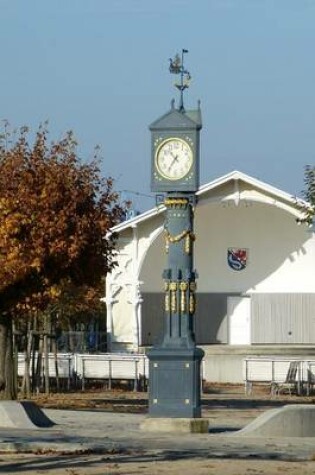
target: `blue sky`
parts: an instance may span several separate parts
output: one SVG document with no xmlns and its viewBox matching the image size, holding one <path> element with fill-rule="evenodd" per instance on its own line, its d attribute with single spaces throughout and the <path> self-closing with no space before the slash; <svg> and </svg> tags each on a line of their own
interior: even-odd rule
<svg viewBox="0 0 315 475">
<path fill-rule="evenodd" d="M 178 95 L 173 86 L 174 77 L 168 73 L 168 59 L 184 48 L 189 49 L 185 64 L 192 76 L 192 84 L 185 97 L 185 108 L 195 108 L 200 98 L 203 117 L 201 169 L 201 182 L 205 183 L 235 169 L 242 171 L 291 193 L 300 195 L 303 188 L 304 165 L 315 163 L 315 64 L 314 57 L 315 35 L 315 0 L 17 0 L 0 0 L 0 34 L 1 56 L 0 93 L 0 119 L 7 119 L 13 127 L 28 125 L 35 131 L 41 122 L 48 120 L 52 140 L 60 138 L 66 130 L 73 129 L 80 144 L 80 153 L 85 160 L 92 156 L 94 145 L 101 145 L 103 160 L 102 167 L 103 175 L 115 177 L 117 190 L 131 190 L 122 194 L 123 198 L 133 199 L 136 208 L 144 210 L 154 205 L 154 199 L 142 195 L 150 195 L 150 141 L 149 124 L 169 109 L 171 99 Z"/>
</svg>

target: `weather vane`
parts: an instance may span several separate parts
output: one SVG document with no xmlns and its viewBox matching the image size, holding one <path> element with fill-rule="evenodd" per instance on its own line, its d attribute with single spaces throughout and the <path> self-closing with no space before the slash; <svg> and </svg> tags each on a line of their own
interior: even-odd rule
<svg viewBox="0 0 315 475">
<path fill-rule="evenodd" d="M 183 93 L 185 89 L 189 87 L 190 83 L 191 77 L 190 73 L 184 68 L 184 54 L 189 52 L 185 49 L 182 49 L 181 58 L 178 52 L 175 56 L 173 60 L 172 58 L 169 59 L 170 63 L 169 70 L 171 74 L 180 75 L 180 82 L 175 82 L 175 86 L 180 92 L 180 98 L 179 111 L 184 111 Z"/>
</svg>

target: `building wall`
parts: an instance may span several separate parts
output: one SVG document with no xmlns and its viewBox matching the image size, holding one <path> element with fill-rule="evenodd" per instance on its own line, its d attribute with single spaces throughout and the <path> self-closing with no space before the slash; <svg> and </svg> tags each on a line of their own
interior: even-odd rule
<svg viewBox="0 0 315 475">
<path fill-rule="evenodd" d="M 288 292 L 315 292 L 314 270 L 315 266 L 315 240 L 307 232 L 305 226 L 298 226 L 292 215 L 272 206 L 254 203 L 249 205 L 243 203 L 238 206 L 224 206 L 216 204 L 208 204 L 197 207 L 195 215 L 195 264 L 198 274 L 198 292 L 205 293 Z M 163 237 L 161 233 L 151 246 L 141 268 L 142 292 L 159 291 L 162 287 L 162 273 L 167 261 L 165 253 Z M 233 271 L 227 264 L 227 250 L 230 246 L 248 249 L 248 265 L 244 271 Z"/>
<path fill-rule="evenodd" d="M 151 243 L 153 250 L 159 240 L 163 224 L 163 216 L 158 214 L 148 222 L 144 222 L 142 225 L 125 229 L 119 236 L 116 248 L 117 252 L 117 264 L 110 274 L 106 278 L 107 329 L 108 335 L 109 347 L 111 351 L 129 350 L 137 351 L 138 347 L 142 345 L 141 337 L 142 333 L 141 327 L 142 323 L 142 299 L 143 277 L 141 274 L 142 263 L 146 261 L 147 252 L 149 248 L 148 256 L 151 252 Z M 156 288 L 161 288 L 157 278 Z"/>
<path fill-rule="evenodd" d="M 259 203 L 242 203 L 238 206 L 208 203 L 197 208 L 195 219 L 196 242 L 195 247 L 195 261 L 198 274 L 197 287 L 197 308 L 195 316 L 195 330 L 197 344 L 225 344 L 230 342 L 230 317 L 228 310 L 229 298 L 237 296 L 250 298 L 250 343 L 309 343 L 315 341 L 315 328 L 312 310 L 315 302 L 315 279 L 313 278 L 315 266 L 315 239 L 308 234 L 305 227 L 297 225 L 294 216 L 275 207 Z M 142 340 L 144 345 L 154 344 L 163 330 L 163 286 L 162 273 L 166 263 L 163 238 L 161 234 L 150 248 L 141 270 L 143 304 L 142 313 Z M 234 271 L 227 265 L 227 251 L 229 247 L 247 248 L 248 252 L 248 266 L 242 271 Z"/>
<path fill-rule="evenodd" d="M 297 226 L 295 216 L 272 204 L 257 203 L 250 200 L 218 202 L 202 200 L 197 206 L 195 216 L 195 266 L 198 274 L 197 287 L 197 309 L 195 319 L 196 340 L 199 345 L 230 343 L 231 323 L 229 299 L 236 297 L 250 298 L 250 343 L 307 343 L 315 341 L 313 315 L 315 288 L 314 270 L 315 266 L 315 238 L 307 234 L 305 226 Z M 111 330 L 112 350 L 127 348 L 136 350 L 138 346 L 155 344 L 163 330 L 163 283 L 162 274 L 167 262 L 163 232 L 163 213 L 121 232 L 119 242 L 119 265 L 108 278 L 107 295 L 111 295 L 116 284 L 116 295 L 110 311 L 112 320 Z M 229 247 L 245 248 L 248 252 L 248 265 L 243 271 L 234 271 L 227 265 L 227 251 Z M 238 333 L 242 337 L 242 327 Z"/>
<path fill-rule="evenodd" d="M 315 342 L 315 294 L 309 293 L 273 293 L 264 294 L 255 293 L 247 297 L 250 302 L 250 343 L 255 344 L 310 344 Z M 230 344 L 229 332 L 228 299 L 233 295 L 226 293 L 202 294 L 197 292 L 197 309 L 195 315 L 195 336 L 197 345 Z M 142 340 L 144 345 L 156 344 L 163 333 L 164 326 L 163 313 L 163 293 L 145 293 L 143 308 L 144 322 L 142 328 Z"/>
<path fill-rule="evenodd" d="M 237 292 L 241 293 L 254 292 L 315 292 L 314 270 L 315 266 L 315 253 L 314 242 L 307 233 L 304 226 L 297 226 L 294 216 L 275 207 L 256 203 L 249 204 L 242 202 L 237 206 L 232 204 L 225 206 L 214 204 L 200 206 L 196 211 L 196 232 L 195 261 L 199 276 L 197 289 L 201 292 Z M 227 264 L 227 251 L 229 247 L 247 248 L 248 252 L 248 265 L 244 271 L 233 271 Z"/>
</svg>

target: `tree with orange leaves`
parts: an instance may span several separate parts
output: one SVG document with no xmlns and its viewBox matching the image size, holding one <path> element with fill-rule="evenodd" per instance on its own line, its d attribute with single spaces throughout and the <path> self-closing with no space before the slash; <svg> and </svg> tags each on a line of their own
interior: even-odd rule
<svg viewBox="0 0 315 475">
<path fill-rule="evenodd" d="M 101 177 L 96 156 L 91 163 L 82 163 L 77 154 L 77 144 L 72 133 L 68 132 L 63 139 L 55 143 L 48 143 L 48 134 L 45 127 L 40 127 L 32 144 L 28 143 L 29 131 L 25 128 L 21 129 L 16 140 L 8 148 L 8 140 L 4 140 L 0 147 L 0 390 L 4 390 L 6 399 L 15 398 L 12 376 L 12 318 L 18 305 L 25 305 L 29 302 L 36 301 L 36 305 L 45 307 L 63 279 L 70 279 L 73 284 L 93 286 L 114 266 L 113 252 L 115 243 L 113 238 L 105 239 L 106 231 L 121 219 L 124 210 L 118 201 L 118 196 L 113 189 L 113 181 Z"/>
</svg>

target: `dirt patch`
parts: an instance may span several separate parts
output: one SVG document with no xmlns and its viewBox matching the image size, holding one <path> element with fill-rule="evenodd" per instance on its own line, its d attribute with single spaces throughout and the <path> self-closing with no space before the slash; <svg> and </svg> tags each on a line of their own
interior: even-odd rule
<svg viewBox="0 0 315 475">
<path fill-rule="evenodd" d="M 268 461 L 238 460 L 217 460 L 196 458 L 192 459 L 162 461 L 138 457 L 132 462 L 132 456 L 123 461 L 111 457 L 101 456 L 58 456 L 6 456 L 0 455 L 0 473 L 6 474 L 33 475 L 43 474 L 48 475 L 171 475 L 275 475 L 315 475 L 315 462 L 294 462 Z"/>
<path fill-rule="evenodd" d="M 143 391 L 127 391 L 123 389 L 116 388 L 112 390 L 98 389 L 92 388 L 85 391 L 54 393 L 48 395 L 40 394 L 31 397 L 31 400 L 35 402 L 40 406 L 45 408 L 68 409 L 102 409 L 120 412 L 126 412 L 126 411 L 143 413 L 147 411 L 148 405 L 148 393 Z M 220 384 L 207 384 L 202 395 L 202 406 L 204 410 L 211 410 L 225 408 L 235 409 L 234 410 L 267 408 L 277 407 L 281 405 L 293 403 L 315 403 L 314 397 L 304 397 L 286 394 L 275 397 L 271 397 L 269 387 L 265 385 L 258 385 L 254 388 L 254 392 L 249 396 L 245 394 L 243 385 Z"/>
</svg>

